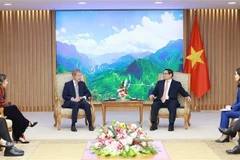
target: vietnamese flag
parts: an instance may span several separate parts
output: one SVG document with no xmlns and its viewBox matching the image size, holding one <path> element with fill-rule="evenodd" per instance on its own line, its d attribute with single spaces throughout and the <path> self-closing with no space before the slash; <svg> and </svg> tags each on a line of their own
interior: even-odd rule
<svg viewBox="0 0 240 160">
<path fill-rule="evenodd" d="M 185 73 L 189 73 L 191 74 L 190 87 L 193 92 L 197 98 L 199 98 L 205 94 L 210 88 L 210 83 L 208 71 L 208 66 L 202 41 L 199 28 L 198 26 L 197 17 L 195 16 L 191 34 L 190 42 L 187 53 L 184 67 L 184 71 Z"/>
</svg>

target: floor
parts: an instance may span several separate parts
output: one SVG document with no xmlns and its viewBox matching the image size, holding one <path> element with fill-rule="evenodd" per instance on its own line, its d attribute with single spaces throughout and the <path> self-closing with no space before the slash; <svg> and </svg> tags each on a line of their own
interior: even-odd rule
<svg viewBox="0 0 240 160">
<path fill-rule="evenodd" d="M 213 141 L 220 136 L 218 129 L 220 118 L 220 111 L 208 111 L 192 112 L 191 127 L 187 130 L 184 129 L 183 124 L 183 119 L 176 119 L 174 132 L 167 131 L 168 127 L 168 119 L 161 119 L 158 130 L 154 131 L 149 131 L 150 123 L 148 119 L 149 115 L 149 111 L 144 111 L 143 118 L 143 128 L 151 139 L 156 140 L 161 140 L 169 155 L 172 160 L 218 160 L 222 159 L 231 160 L 240 159 L 240 155 L 234 156 L 230 156 L 224 152 L 226 149 L 230 149 L 236 144 L 237 138 L 234 139 L 233 142 L 221 144 L 216 143 Z M 3 157 L 3 152 L 0 152 L 0 160 L 55 160 L 59 159 L 74 160 L 81 159 L 86 146 L 86 142 L 94 140 L 97 136 L 96 130 L 92 132 L 88 131 L 88 129 L 84 124 L 84 120 L 79 120 L 77 124 L 78 132 L 71 132 L 70 129 L 71 120 L 67 119 L 62 119 L 62 126 L 61 130 L 57 130 L 53 125 L 54 121 L 52 112 L 23 112 L 24 116 L 33 122 L 38 120 L 38 124 L 33 128 L 28 128 L 24 134 L 31 143 L 27 145 L 23 144 L 16 144 L 17 147 L 25 150 L 25 156 L 16 158 Z M 134 123 L 138 124 L 139 116 L 138 112 L 131 111 L 125 112 L 108 111 L 106 116 L 107 118 L 107 125 L 110 125 L 112 120 L 116 120 L 121 122 Z M 96 120 L 95 124 L 97 127 L 102 124 L 102 115 L 100 111 L 96 111 Z"/>
</svg>

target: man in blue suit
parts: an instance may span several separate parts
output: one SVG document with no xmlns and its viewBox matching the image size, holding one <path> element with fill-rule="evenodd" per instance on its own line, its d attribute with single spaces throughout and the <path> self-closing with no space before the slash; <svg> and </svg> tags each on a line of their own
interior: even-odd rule
<svg viewBox="0 0 240 160">
<path fill-rule="evenodd" d="M 158 112 L 160 108 L 168 108 L 169 112 L 169 122 L 168 131 L 174 131 L 174 124 L 176 116 L 176 109 L 181 106 L 180 105 L 178 100 L 177 97 L 179 92 L 182 96 L 187 98 L 189 102 L 191 101 L 191 97 L 190 96 L 183 88 L 180 82 L 176 81 L 172 79 L 173 75 L 174 75 L 172 70 L 170 69 L 165 69 L 163 75 L 163 80 L 158 81 L 151 95 L 149 96 L 150 100 L 154 101 L 152 105 L 151 106 L 151 121 L 152 125 L 150 128 L 151 132 L 152 131 L 156 130 L 158 128 L 157 123 L 157 118 Z"/>
<path fill-rule="evenodd" d="M 81 71 L 78 69 L 74 69 L 72 72 L 72 74 L 73 80 L 66 82 L 63 91 L 62 96 L 65 101 L 62 107 L 65 108 L 72 108 L 72 120 L 71 131 L 76 132 L 77 130 L 75 124 L 77 121 L 77 117 L 79 109 L 80 108 L 84 110 L 89 124 L 89 130 L 93 132 L 94 128 L 92 125 L 92 116 L 90 107 L 91 107 L 89 103 L 85 100 L 87 99 L 92 95 L 86 86 L 86 84 L 82 81 L 81 80 Z"/>
</svg>

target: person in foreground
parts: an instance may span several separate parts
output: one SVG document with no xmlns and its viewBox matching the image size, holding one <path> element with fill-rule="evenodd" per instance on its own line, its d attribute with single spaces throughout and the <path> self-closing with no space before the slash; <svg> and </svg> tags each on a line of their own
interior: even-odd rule
<svg viewBox="0 0 240 160">
<path fill-rule="evenodd" d="M 62 95 L 64 102 L 62 106 L 64 108 L 72 108 L 72 120 L 71 131 L 76 132 L 77 130 L 75 124 L 77 121 L 77 117 L 79 109 L 80 108 L 84 110 L 89 124 L 89 130 L 93 132 L 94 128 L 92 124 L 92 115 L 90 105 L 86 100 L 90 97 L 91 97 L 91 94 L 86 85 L 82 80 L 81 82 L 81 77 L 82 75 L 80 70 L 79 69 L 75 69 L 72 71 L 72 75 L 73 79 L 72 80 L 65 83 Z"/>
<path fill-rule="evenodd" d="M 158 112 L 160 108 L 168 108 L 169 112 L 169 122 L 168 131 L 174 131 L 174 124 L 176 116 L 176 109 L 180 106 L 179 102 L 177 98 L 179 92 L 182 96 L 187 98 L 188 102 L 190 102 L 191 98 L 189 94 L 184 90 L 181 83 L 172 79 L 174 74 L 172 70 L 170 69 L 165 69 L 163 73 L 163 80 L 158 81 L 152 93 L 149 97 L 151 101 L 154 101 L 152 105 L 151 106 L 151 122 L 152 124 L 150 128 L 151 131 L 155 130 L 158 128 L 157 123 L 157 118 Z"/>
<path fill-rule="evenodd" d="M 7 126 L 6 121 L 5 119 L 0 117 L 0 147 L 5 147 L 4 156 L 22 156 L 24 155 L 24 151 L 16 148 L 13 143 L 10 137 Z"/>
<path fill-rule="evenodd" d="M 221 128 L 219 128 L 219 131 L 223 134 L 228 136 L 235 137 L 238 131 L 239 133 L 240 129 L 240 119 L 238 119 L 238 120 L 234 122 L 232 127 L 230 128 L 225 129 Z M 225 151 L 229 154 L 240 154 L 240 137 L 238 140 L 238 145 L 236 146 L 231 150 L 227 150 Z"/>
<path fill-rule="evenodd" d="M 232 118 L 236 118 L 240 117 L 240 68 L 237 68 L 235 74 L 235 80 L 237 83 L 238 90 L 237 92 L 236 101 L 232 106 L 230 105 L 226 105 L 225 108 L 227 110 L 223 110 L 221 113 L 220 127 L 221 129 L 225 129 L 229 127 L 229 119 Z M 222 134 L 220 138 L 216 140 L 214 140 L 218 143 L 229 142 L 230 137 L 224 134 Z"/>
<path fill-rule="evenodd" d="M 22 143 L 29 143 L 29 141 L 27 141 L 24 135 L 24 133 L 28 126 L 29 127 L 33 127 L 38 123 L 36 122 L 32 123 L 27 119 L 25 118 L 16 105 L 11 104 L 11 103 L 6 101 L 6 97 L 7 93 L 6 92 L 6 88 L 8 84 L 7 75 L 3 74 L 0 74 L 0 107 L 4 107 L 4 114 L 7 118 L 8 119 L 12 120 L 13 124 L 13 139 Z"/>
</svg>

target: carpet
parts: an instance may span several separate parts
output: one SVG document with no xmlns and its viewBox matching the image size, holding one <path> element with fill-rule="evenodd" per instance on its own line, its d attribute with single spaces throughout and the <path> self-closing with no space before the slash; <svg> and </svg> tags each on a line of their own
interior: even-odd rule
<svg viewBox="0 0 240 160">
<path fill-rule="evenodd" d="M 240 160 L 240 155 L 228 155 L 225 150 L 233 148 L 236 144 L 233 142 L 219 144 L 214 142 L 214 140 L 206 140 L 190 139 L 182 140 L 184 139 L 178 140 L 169 140 L 165 139 L 161 140 L 171 160 Z M 25 155 L 22 157 L 4 157 L 2 152 L 0 152 L 0 159 L 3 160 L 13 160 L 11 159 L 18 160 L 78 160 L 82 159 L 83 154 L 88 140 L 34 140 L 29 144 L 16 144 L 17 147 L 25 151 Z M 106 158 L 109 160 L 112 158 Z"/>
</svg>

